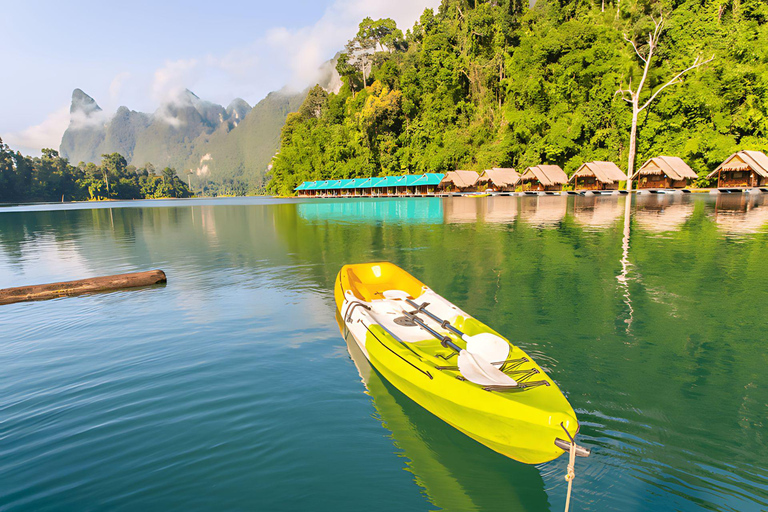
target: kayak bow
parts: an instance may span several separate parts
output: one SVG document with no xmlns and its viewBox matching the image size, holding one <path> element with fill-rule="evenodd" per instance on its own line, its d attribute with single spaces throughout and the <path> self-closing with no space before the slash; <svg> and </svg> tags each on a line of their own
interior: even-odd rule
<svg viewBox="0 0 768 512">
<path fill-rule="evenodd" d="M 344 337 L 350 335 L 376 370 L 398 389 L 424 408 L 473 439 L 506 456 L 524 463 L 537 464 L 552 460 L 569 450 L 579 428 L 575 412 L 552 379 L 522 350 L 436 293 L 405 271 L 387 262 L 343 266 L 337 277 L 334 292 Z M 576 455 L 588 456 L 589 450 L 577 446 Z M 505 357 L 504 361 L 490 361 L 499 357 Z"/>
</svg>

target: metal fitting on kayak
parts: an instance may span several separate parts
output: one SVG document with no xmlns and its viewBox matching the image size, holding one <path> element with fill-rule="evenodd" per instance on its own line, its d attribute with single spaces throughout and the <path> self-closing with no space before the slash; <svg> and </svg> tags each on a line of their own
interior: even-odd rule
<svg viewBox="0 0 768 512">
<path fill-rule="evenodd" d="M 584 447 L 574 443 L 575 445 L 576 455 L 580 457 L 588 457 L 591 453 L 591 449 Z M 571 442 L 556 438 L 555 441 L 555 445 L 559 448 L 567 452 L 569 452 L 571 448 Z"/>
</svg>

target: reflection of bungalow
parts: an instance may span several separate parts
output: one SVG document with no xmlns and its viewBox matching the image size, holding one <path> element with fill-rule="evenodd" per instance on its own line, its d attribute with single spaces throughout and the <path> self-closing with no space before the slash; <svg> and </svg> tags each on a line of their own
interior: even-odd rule
<svg viewBox="0 0 768 512">
<path fill-rule="evenodd" d="M 714 214 L 717 225 L 727 233 L 736 234 L 759 233 L 768 222 L 768 206 L 762 194 L 757 199 L 754 195 L 736 194 L 724 194 L 717 197 Z"/>
<path fill-rule="evenodd" d="M 683 202 L 678 202 L 670 195 L 662 195 L 650 194 L 648 195 L 641 195 L 636 197 L 636 208 L 634 214 L 634 219 L 640 227 L 647 231 L 659 233 L 678 230 L 687 220 L 692 214 L 694 210 L 694 203 L 689 201 Z"/>
<path fill-rule="evenodd" d="M 574 218 L 582 225 L 595 228 L 606 228 L 615 224 L 624 213 L 626 198 L 622 197 L 617 198 L 611 197 L 590 195 L 592 196 L 578 196 L 574 198 Z"/>
<path fill-rule="evenodd" d="M 712 172 L 706 177 L 710 179 L 717 177 L 717 188 L 743 187 L 753 187 L 768 186 L 768 157 L 763 152 L 744 150 L 731 155 Z"/>
<path fill-rule="evenodd" d="M 518 208 L 518 202 L 521 198 L 510 196 L 493 196 L 486 202 L 487 208 L 484 218 L 485 221 L 491 223 L 512 223 L 517 216 Z"/>
<path fill-rule="evenodd" d="M 538 166 L 528 167 L 521 177 L 520 181 L 525 191 L 558 191 L 562 190 L 562 186 L 569 180 L 564 171 L 558 165 L 540 165 Z"/>
<path fill-rule="evenodd" d="M 520 175 L 514 168 L 495 168 L 483 171 L 477 182 L 477 190 L 506 191 L 514 191 L 514 189 L 520 179 Z"/>
<path fill-rule="evenodd" d="M 537 197 L 525 197 L 521 198 L 519 214 L 521 218 L 527 223 L 533 226 L 540 227 L 555 227 L 562 221 L 566 214 L 567 206 L 567 198 L 562 196 L 541 196 Z"/>
<path fill-rule="evenodd" d="M 445 223 L 472 223 L 477 221 L 478 217 L 478 205 L 482 203 L 469 198 L 459 197 L 455 198 L 446 199 L 443 204 L 444 220 Z"/>
<path fill-rule="evenodd" d="M 617 165 L 612 162 L 604 161 L 593 161 L 582 164 L 571 177 L 570 181 L 574 183 L 574 190 L 618 190 L 619 182 L 627 179 L 626 175 L 620 169 Z"/>
<path fill-rule="evenodd" d="M 476 190 L 476 185 L 479 178 L 478 173 L 474 171 L 458 170 L 447 172 L 440 182 L 439 184 L 439 188 L 445 191 L 454 192 L 464 192 Z"/>
<path fill-rule="evenodd" d="M 681 158 L 668 156 L 659 156 L 648 160 L 632 175 L 632 179 L 637 181 L 637 189 L 646 188 L 683 188 L 690 184 L 691 180 L 696 179 L 698 176 Z"/>
</svg>

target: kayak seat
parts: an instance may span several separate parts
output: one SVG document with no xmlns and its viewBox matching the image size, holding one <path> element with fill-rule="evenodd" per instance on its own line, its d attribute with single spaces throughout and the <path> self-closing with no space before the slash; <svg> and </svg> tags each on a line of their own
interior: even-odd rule
<svg viewBox="0 0 768 512">
<path fill-rule="evenodd" d="M 375 300 L 384 299 L 384 292 L 391 290 L 400 290 L 411 297 L 418 297 L 422 292 L 423 283 L 419 281 L 398 267 L 388 262 L 371 264 L 349 265 L 346 272 L 347 282 L 345 283 L 358 299 L 368 302 Z"/>
</svg>

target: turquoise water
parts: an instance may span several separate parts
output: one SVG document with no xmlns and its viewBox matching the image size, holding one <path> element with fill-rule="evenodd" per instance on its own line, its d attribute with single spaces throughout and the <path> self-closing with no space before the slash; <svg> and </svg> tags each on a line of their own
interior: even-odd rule
<svg viewBox="0 0 768 512">
<path fill-rule="evenodd" d="M 390 260 L 408 270 L 448 298 L 517 342 L 551 373 L 576 409 L 582 424 L 581 442 L 594 448 L 591 458 L 577 460 L 573 510 L 768 510 L 768 354 L 766 339 L 768 296 L 768 202 L 764 196 L 637 196 L 626 236 L 623 197 L 444 198 L 320 200 L 229 199 L 23 206 L 0 209 L 0 288 L 161 267 L 169 277 L 165 286 L 0 307 L 0 510 L 475 510 L 562 510 L 565 494 L 565 457 L 535 468 L 496 455 L 422 410 L 349 353 L 335 323 L 332 284 L 340 266 L 351 261 Z"/>
</svg>

